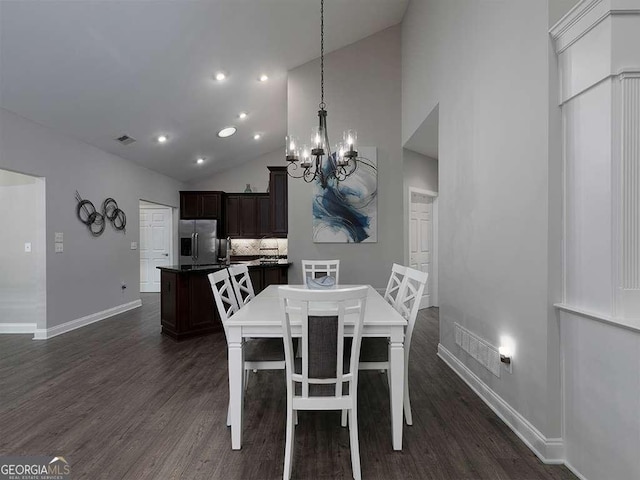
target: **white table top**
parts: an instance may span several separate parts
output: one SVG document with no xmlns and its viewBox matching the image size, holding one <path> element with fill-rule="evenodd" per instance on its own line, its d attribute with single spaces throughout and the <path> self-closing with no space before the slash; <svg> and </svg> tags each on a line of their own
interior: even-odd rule
<svg viewBox="0 0 640 480">
<path fill-rule="evenodd" d="M 270 285 L 232 316 L 227 322 L 227 327 L 261 327 L 274 326 L 281 327 L 283 318 L 278 291 L 279 285 Z M 406 326 L 407 322 L 373 287 L 369 286 L 368 291 L 364 322 L 364 327 L 389 326 Z M 289 285 L 295 288 L 307 288 L 302 285 Z M 357 285 L 340 285 L 340 287 L 349 287 Z M 349 314 L 345 318 L 345 323 L 349 322 Z"/>
</svg>

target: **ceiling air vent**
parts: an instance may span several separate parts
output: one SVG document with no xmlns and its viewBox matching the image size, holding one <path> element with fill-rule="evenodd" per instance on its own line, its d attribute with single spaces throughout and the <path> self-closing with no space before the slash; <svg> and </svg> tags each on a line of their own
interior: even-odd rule
<svg viewBox="0 0 640 480">
<path fill-rule="evenodd" d="M 122 136 L 117 138 L 116 140 L 120 142 L 123 145 L 129 145 L 135 142 L 136 141 L 134 138 L 130 137 L 127 135 L 122 135 Z"/>
</svg>

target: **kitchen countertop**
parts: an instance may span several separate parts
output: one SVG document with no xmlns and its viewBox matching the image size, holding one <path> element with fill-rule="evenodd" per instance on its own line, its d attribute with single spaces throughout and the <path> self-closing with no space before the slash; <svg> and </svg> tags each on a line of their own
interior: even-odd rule
<svg viewBox="0 0 640 480">
<path fill-rule="evenodd" d="M 233 261 L 228 265 L 224 263 L 197 265 L 177 265 L 161 266 L 155 267 L 161 270 L 177 273 L 187 273 L 191 272 L 206 273 L 214 272 L 229 267 L 227 266 L 246 265 L 251 268 L 252 267 L 288 266 L 293 264 L 286 259 L 282 259 L 272 262 L 265 262 L 258 259 L 254 260 L 239 261 L 237 260 Z"/>
</svg>

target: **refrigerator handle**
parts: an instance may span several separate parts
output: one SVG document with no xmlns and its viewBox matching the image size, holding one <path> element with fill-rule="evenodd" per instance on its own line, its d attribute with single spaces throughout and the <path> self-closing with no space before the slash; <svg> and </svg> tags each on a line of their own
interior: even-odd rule
<svg viewBox="0 0 640 480">
<path fill-rule="evenodd" d="M 192 260 L 193 261 L 195 261 L 196 257 L 195 252 L 195 233 L 192 233 L 191 236 L 191 250 L 192 256 L 191 254 Z"/>
<path fill-rule="evenodd" d="M 199 239 L 198 241 L 199 234 L 197 233 L 195 233 L 195 259 L 198 260 L 199 254 Z"/>
</svg>

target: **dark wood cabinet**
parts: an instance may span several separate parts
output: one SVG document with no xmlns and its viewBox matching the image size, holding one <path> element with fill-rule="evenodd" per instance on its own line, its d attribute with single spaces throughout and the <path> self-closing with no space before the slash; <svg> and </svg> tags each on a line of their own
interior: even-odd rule
<svg viewBox="0 0 640 480">
<path fill-rule="evenodd" d="M 225 205 L 226 209 L 225 219 L 225 232 L 226 236 L 237 237 L 241 237 L 240 228 L 240 197 L 237 195 L 226 195 Z"/>
<path fill-rule="evenodd" d="M 225 203 L 226 209 L 226 216 L 225 225 L 226 235 L 237 238 L 254 238 L 264 236 L 270 234 L 269 208 L 269 194 L 251 193 L 243 194 L 227 194 Z M 265 220 L 265 211 L 267 217 Z"/>
<path fill-rule="evenodd" d="M 254 293 L 257 294 L 264 289 L 263 282 L 263 273 L 262 268 L 249 268 L 249 275 L 254 289 Z"/>
<path fill-rule="evenodd" d="M 286 167 L 268 167 L 270 174 L 269 184 L 270 190 L 270 209 L 271 235 L 278 237 L 286 237 L 288 232 L 288 188 Z"/>
<path fill-rule="evenodd" d="M 207 274 L 225 267 L 218 267 L 189 270 L 184 270 L 174 267 L 159 267 L 161 272 L 161 319 L 162 333 L 176 340 L 180 340 L 200 335 L 223 331 L 223 327 L 220 319 Z M 257 263 L 249 266 L 249 273 L 256 295 L 268 286 L 274 284 L 287 284 L 289 264 L 267 265 Z"/>
<path fill-rule="evenodd" d="M 270 193 L 237 193 L 227 194 L 217 191 L 180 191 L 180 219 L 218 219 L 218 238 L 229 236 L 235 238 L 259 238 L 267 236 L 278 237 L 286 237 L 288 232 L 288 187 L 286 167 L 269 167 L 269 185 Z"/>
<path fill-rule="evenodd" d="M 281 266 L 266 266 L 262 268 L 263 274 L 263 289 L 270 285 L 277 284 L 277 285 L 284 284 L 288 284 L 288 268 L 284 268 Z"/>
<path fill-rule="evenodd" d="M 190 191 L 182 191 L 180 194 L 180 219 L 215 219 L 219 220 L 223 219 L 222 196 L 222 192 Z"/>
<path fill-rule="evenodd" d="M 179 273 L 161 270 L 161 324 L 163 333 L 177 340 L 214 332 L 221 331 L 223 327 L 218 314 L 209 282 L 206 274 L 198 272 L 188 273 Z"/>
<path fill-rule="evenodd" d="M 262 237 L 266 236 L 271 235 L 270 202 L 270 195 L 264 195 L 257 197 L 257 210 L 258 216 L 257 220 L 258 224 L 258 236 Z"/>
<path fill-rule="evenodd" d="M 257 204 L 256 197 L 252 195 L 240 197 L 240 227 L 241 235 L 249 237 L 253 237 L 257 236 L 258 227 L 257 220 L 258 217 L 257 212 Z"/>
<path fill-rule="evenodd" d="M 255 294 L 257 294 L 270 285 L 276 284 L 279 285 L 288 283 L 288 271 L 289 265 L 285 264 L 286 265 L 263 265 L 251 267 L 249 269 L 249 274 L 251 279 Z"/>
</svg>

